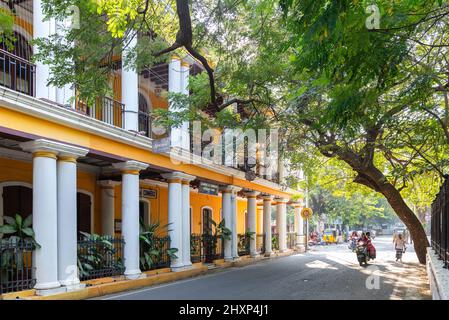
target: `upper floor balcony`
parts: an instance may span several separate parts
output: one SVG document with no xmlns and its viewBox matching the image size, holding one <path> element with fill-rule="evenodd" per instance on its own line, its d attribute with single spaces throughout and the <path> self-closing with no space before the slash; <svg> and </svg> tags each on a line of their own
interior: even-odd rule
<svg viewBox="0 0 449 320">
<path fill-rule="evenodd" d="M 74 86 L 68 86 L 64 88 L 57 88 L 46 85 L 50 75 L 49 67 L 39 62 L 32 64 L 33 48 L 30 41 L 34 38 L 48 36 L 51 28 L 50 22 L 42 19 L 42 8 L 38 5 L 41 0 L 11 0 L 0 2 L 0 9 L 9 10 L 14 17 L 14 36 L 15 40 L 12 46 L 0 41 L 0 86 L 52 103 L 57 108 L 66 108 L 108 124 L 153 139 L 170 136 L 173 143 L 173 134 L 187 134 L 188 142 L 180 147 L 192 152 L 191 139 L 187 123 L 187 132 L 176 130 L 168 132 L 164 135 L 156 135 L 152 129 L 152 112 L 157 109 L 170 109 L 167 93 L 172 92 L 189 94 L 189 76 L 203 71 L 202 65 L 190 56 L 181 57 L 175 57 L 168 63 L 162 63 L 149 67 L 138 74 L 134 71 L 122 69 L 120 57 L 110 75 L 110 96 L 98 97 L 92 101 L 83 101 Z M 248 172 L 248 165 L 232 166 L 239 170 Z M 279 181 L 276 173 L 270 180 L 274 182 Z M 259 178 L 267 178 L 262 175 L 258 175 Z M 180 145 L 171 145 L 178 148 Z"/>
</svg>

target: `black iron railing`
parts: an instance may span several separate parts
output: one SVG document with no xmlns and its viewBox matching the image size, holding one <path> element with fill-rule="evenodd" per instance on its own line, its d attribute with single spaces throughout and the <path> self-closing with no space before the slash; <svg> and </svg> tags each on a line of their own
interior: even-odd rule
<svg viewBox="0 0 449 320">
<path fill-rule="evenodd" d="M 191 259 L 192 263 L 196 263 L 200 262 L 211 263 L 215 260 L 224 258 L 224 253 L 223 238 L 220 236 L 211 235 L 207 234 L 191 234 Z"/>
<path fill-rule="evenodd" d="M 122 103 L 113 99 L 106 97 L 97 97 L 94 101 L 87 103 L 77 98 L 75 102 L 75 110 L 96 119 L 115 126 L 121 128 L 125 128 L 125 105 Z"/>
<path fill-rule="evenodd" d="M 124 270 L 124 262 L 123 251 L 124 241 L 122 237 L 104 236 L 91 238 L 84 237 L 78 241 L 78 263 L 80 280 L 86 280 L 119 275 L 123 274 Z"/>
<path fill-rule="evenodd" d="M 251 239 L 249 235 L 243 234 L 238 234 L 238 254 L 239 256 L 250 255 L 250 241 Z"/>
<path fill-rule="evenodd" d="M 35 84 L 36 80 L 35 73 L 36 69 L 35 65 L 28 61 L 4 50 L 0 48 L 0 85 L 11 89 L 31 96 L 35 96 Z"/>
<path fill-rule="evenodd" d="M 437 195 L 431 206 L 431 243 L 432 247 L 438 255 L 440 259 L 444 261 L 444 265 L 447 269 L 449 266 L 449 180 L 447 175 L 446 178 Z"/>
<path fill-rule="evenodd" d="M 265 234 L 258 234 L 256 237 L 256 251 L 260 253 L 265 253 Z"/>
<path fill-rule="evenodd" d="M 287 233 L 287 248 L 292 249 L 294 249 L 296 247 L 297 243 L 296 244 L 297 237 L 297 233 L 293 232 L 289 232 L 291 233 Z"/>
<path fill-rule="evenodd" d="M 273 233 L 272 236 L 272 250 L 279 250 L 279 234 L 277 233 Z"/>
<path fill-rule="evenodd" d="M 140 259 L 145 263 L 141 263 L 141 271 L 146 271 L 155 269 L 166 268 L 170 266 L 171 260 L 168 251 L 170 248 L 170 236 L 164 237 L 154 237 L 151 239 L 152 243 L 151 247 L 147 248 L 141 248 Z"/>
<path fill-rule="evenodd" d="M 25 290 L 33 288 L 36 282 L 32 265 L 32 253 L 35 249 L 34 242 L 12 238 L 10 239 L 0 239 L 0 294 Z"/>
</svg>

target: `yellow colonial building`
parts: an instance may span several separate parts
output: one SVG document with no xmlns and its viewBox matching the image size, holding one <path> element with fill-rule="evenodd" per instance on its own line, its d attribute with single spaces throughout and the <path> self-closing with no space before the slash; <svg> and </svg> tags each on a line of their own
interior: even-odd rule
<svg viewBox="0 0 449 320">
<path fill-rule="evenodd" d="M 122 274 L 131 279 L 139 278 L 144 268 L 170 267 L 173 272 L 190 268 L 195 263 L 213 263 L 216 259 L 234 260 L 243 255 L 269 255 L 275 250 L 285 251 L 293 249 L 299 242 L 287 234 L 287 206 L 296 206 L 294 230 L 298 236 L 304 234 L 299 214 L 300 203 L 290 202 L 294 191 L 280 187 L 283 174 L 279 172 L 271 181 L 259 176 L 248 182 L 244 171 L 237 168 L 204 161 L 185 161 L 186 153 L 190 158 L 191 148 L 188 123 L 168 133 L 169 149 L 155 150 L 154 144 L 162 139 L 153 133 L 149 114 L 157 108 L 170 108 L 165 92 L 188 93 L 189 75 L 203 71 L 201 65 L 189 56 L 173 56 L 171 62 L 155 66 L 139 74 L 118 67 L 110 78 L 114 96 L 98 98 L 91 106 L 70 98 L 76 96 L 72 87 L 58 88 L 46 85 L 50 73 L 49 66 L 30 63 L 34 48 L 28 44 L 33 37 L 45 37 L 59 30 L 56 23 L 44 20 L 40 0 L 14 1 L 16 43 L 13 50 L 8 50 L 4 44 L 0 49 L 0 223 L 6 223 L 3 217 L 32 216 L 32 227 L 39 247 L 30 249 L 32 253 L 21 271 L 6 266 L 0 284 L 0 293 L 35 288 L 37 293 L 43 295 L 76 288 L 82 280 Z M 143 263 L 139 219 L 147 226 L 157 223 L 168 226 L 157 237 L 159 249 L 176 248 L 175 257 L 157 258 L 153 266 Z M 92 233 L 109 240 L 112 249 L 109 254 L 107 266 L 91 265 L 83 272 L 79 271 L 81 255 L 94 248 L 98 249 L 98 241 Z M 231 233 L 229 238 L 219 236 L 217 226 L 222 220 Z M 2 250 L 9 249 L 4 233 Z M 23 281 L 19 284 L 12 280 L 19 275 Z M 2 2 L 5 11 L 12 9 Z M 272 224 L 272 210 L 276 222 Z"/>
</svg>

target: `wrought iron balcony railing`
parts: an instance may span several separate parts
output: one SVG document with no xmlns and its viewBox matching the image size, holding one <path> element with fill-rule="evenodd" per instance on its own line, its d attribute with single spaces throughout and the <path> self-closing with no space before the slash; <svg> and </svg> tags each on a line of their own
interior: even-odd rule
<svg viewBox="0 0 449 320">
<path fill-rule="evenodd" d="M 77 111 L 96 119 L 115 126 L 117 127 L 124 128 L 125 126 L 125 105 L 120 102 L 107 97 L 99 97 L 92 103 L 86 103 L 76 98 L 75 107 Z"/>
<path fill-rule="evenodd" d="M 35 96 L 35 83 L 36 79 L 35 74 L 36 69 L 35 65 L 28 61 L 4 50 L 0 48 L 0 85 L 9 88 L 18 92 L 26 94 L 31 96 Z"/>
</svg>

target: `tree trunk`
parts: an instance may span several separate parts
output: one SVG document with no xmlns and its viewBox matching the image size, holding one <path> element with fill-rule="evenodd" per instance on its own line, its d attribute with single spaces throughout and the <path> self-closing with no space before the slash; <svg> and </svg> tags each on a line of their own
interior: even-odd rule
<svg viewBox="0 0 449 320">
<path fill-rule="evenodd" d="M 429 243 L 424 229 L 418 218 L 405 202 L 400 193 L 386 178 L 376 167 L 372 167 L 364 173 L 371 178 L 371 182 L 375 184 L 377 191 L 384 195 L 388 202 L 401 220 L 405 224 L 409 231 L 411 236 L 416 254 L 420 263 L 425 264 L 426 262 L 426 254 Z"/>
</svg>

